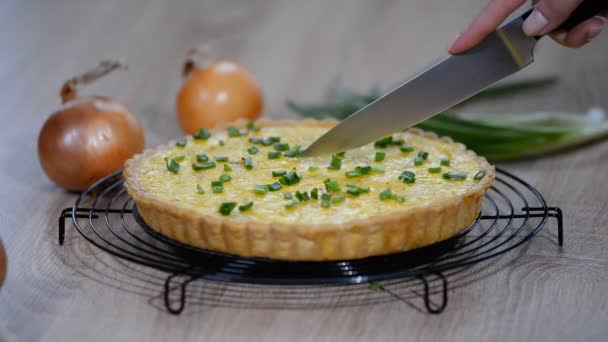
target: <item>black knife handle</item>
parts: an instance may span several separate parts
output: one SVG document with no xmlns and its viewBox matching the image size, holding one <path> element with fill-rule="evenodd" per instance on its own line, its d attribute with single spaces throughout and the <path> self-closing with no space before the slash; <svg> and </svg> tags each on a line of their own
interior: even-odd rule
<svg viewBox="0 0 608 342">
<path fill-rule="evenodd" d="M 580 23 L 599 14 L 603 11 L 608 11 L 608 1 L 604 0 L 586 0 L 581 3 L 565 21 L 552 32 L 563 31 L 567 31 L 571 29 Z M 524 21 L 528 16 L 529 16 L 533 9 L 530 9 L 521 16 Z"/>
</svg>

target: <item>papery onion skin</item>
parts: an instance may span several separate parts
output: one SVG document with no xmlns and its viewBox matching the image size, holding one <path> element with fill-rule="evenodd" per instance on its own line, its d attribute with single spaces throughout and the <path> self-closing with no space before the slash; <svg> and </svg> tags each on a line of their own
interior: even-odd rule
<svg viewBox="0 0 608 342">
<path fill-rule="evenodd" d="M 0 287 L 2 287 L 4 281 L 6 276 L 7 270 L 7 258 L 5 250 L 1 239 L 0 240 Z"/>
<path fill-rule="evenodd" d="M 125 161 L 134 154 L 142 151 L 144 147 L 144 135 L 142 127 L 135 116 L 123 105 L 105 97 L 97 96 L 76 98 L 63 104 L 61 108 L 50 116 L 42 128 L 38 140 L 38 153 L 41 165 L 48 177 L 59 186 L 72 191 L 81 191 L 86 189 L 98 180 L 122 168 Z"/>
<path fill-rule="evenodd" d="M 187 134 L 193 134 L 201 128 L 213 128 L 222 123 L 234 121 L 240 119 L 255 120 L 261 115 L 263 104 L 263 97 L 262 92 L 253 75 L 242 66 L 236 63 L 228 61 L 218 61 L 204 68 L 191 68 L 188 72 L 187 78 L 178 93 L 176 107 L 178 118 L 182 131 Z"/>
</svg>

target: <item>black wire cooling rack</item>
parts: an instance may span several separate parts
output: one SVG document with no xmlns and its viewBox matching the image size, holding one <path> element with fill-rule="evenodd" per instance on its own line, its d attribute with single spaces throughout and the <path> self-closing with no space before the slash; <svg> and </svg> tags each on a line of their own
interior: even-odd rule
<svg viewBox="0 0 608 342">
<path fill-rule="evenodd" d="M 331 262 L 294 262 L 257 258 L 247 258 L 205 250 L 182 244 L 157 233 L 145 224 L 123 186 L 122 172 L 118 172 L 101 180 L 79 196 L 73 207 L 64 209 L 59 219 L 59 245 L 64 243 L 66 219 L 71 219 L 73 226 L 87 242 L 115 257 L 158 270 L 166 275 L 162 292 L 165 307 L 170 313 L 177 314 L 182 312 L 187 301 L 200 304 L 253 305 L 262 297 L 266 307 L 281 308 L 306 308 L 317 302 L 322 305 L 364 305 L 384 301 L 404 298 L 402 294 L 405 289 L 421 297 L 426 311 L 434 314 L 441 313 L 447 305 L 449 284 L 459 279 L 458 274 L 470 266 L 511 251 L 527 242 L 543 228 L 550 217 L 557 219 L 558 245 L 562 245 L 563 237 L 562 211 L 558 208 L 548 206 L 540 193 L 533 187 L 516 176 L 499 169 L 494 184 L 485 195 L 480 215 L 472 225 L 453 238 L 433 245 L 407 252 L 363 259 Z M 186 291 L 193 282 L 205 282 L 206 290 Z M 223 285 L 221 293 L 222 304 L 208 290 Z M 370 292 L 383 293 L 384 297 L 370 296 Z M 438 297 L 433 302 L 431 296 Z"/>
</svg>

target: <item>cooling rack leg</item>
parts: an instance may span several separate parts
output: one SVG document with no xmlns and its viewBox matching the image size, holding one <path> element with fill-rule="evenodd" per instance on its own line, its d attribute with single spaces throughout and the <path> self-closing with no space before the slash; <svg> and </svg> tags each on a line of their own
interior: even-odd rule
<svg viewBox="0 0 608 342">
<path fill-rule="evenodd" d="M 448 289 L 447 280 L 443 274 L 439 272 L 431 273 L 438 277 L 441 281 L 442 291 L 441 296 L 441 300 L 440 304 L 435 307 L 432 307 L 435 305 L 431 305 L 430 294 L 430 287 L 427 279 L 425 275 L 417 277 L 423 282 L 424 291 L 423 298 L 425 307 L 430 314 L 439 314 L 444 311 L 447 305 L 448 298 L 447 287 Z"/>
<path fill-rule="evenodd" d="M 556 207 L 549 207 L 551 208 L 547 208 L 549 212 L 549 216 L 551 217 L 555 217 L 557 219 L 558 225 L 558 245 L 561 246 L 563 245 L 563 216 L 562 211 L 560 208 Z"/>
<path fill-rule="evenodd" d="M 58 229 L 58 241 L 60 246 L 62 246 L 64 242 L 65 236 L 65 222 L 66 218 L 69 218 L 72 214 L 72 208 L 70 207 L 71 208 L 66 208 L 62 210 L 59 218 Z"/>
<path fill-rule="evenodd" d="M 164 291 L 163 291 L 165 307 L 171 314 L 178 315 L 184 310 L 186 297 L 187 287 L 189 283 L 196 279 L 196 277 L 190 276 L 180 284 L 176 287 L 179 291 L 177 307 L 172 305 L 170 295 L 174 288 L 172 288 L 171 284 L 174 279 L 179 276 L 184 274 L 184 272 L 170 274 L 166 279 L 164 285 Z"/>
</svg>

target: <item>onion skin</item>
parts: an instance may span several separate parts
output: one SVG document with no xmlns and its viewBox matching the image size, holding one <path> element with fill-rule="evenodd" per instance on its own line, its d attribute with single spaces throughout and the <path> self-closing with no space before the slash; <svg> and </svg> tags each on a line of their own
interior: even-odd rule
<svg viewBox="0 0 608 342">
<path fill-rule="evenodd" d="M 38 140 L 38 153 L 41 165 L 48 177 L 59 186 L 72 191 L 81 191 L 86 189 L 98 180 L 122 168 L 125 161 L 134 154 L 142 151 L 144 147 L 144 135 L 142 127 L 135 116 L 124 106 L 106 97 L 89 97 L 75 98 L 64 103 L 60 109 L 51 115 L 42 128 Z"/>
<path fill-rule="evenodd" d="M 263 104 L 263 97 L 259 86 L 252 75 L 242 66 L 236 63 L 228 61 L 219 61 L 204 68 L 191 67 L 186 69 L 187 77 L 178 94 L 176 108 L 181 129 L 186 134 L 194 134 L 201 128 L 213 128 L 222 123 L 234 121 L 238 119 L 255 120 L 261 115 Z"/>
<path fill-rule="evenodd" d="M 2 240 L 0 240 L 0 287 L 2 287 L 7 271 L 7 259 L 4 247 L 2 243 Z"/>
</svg>

